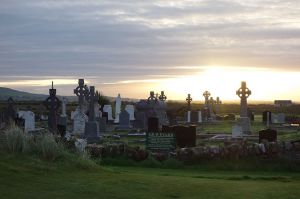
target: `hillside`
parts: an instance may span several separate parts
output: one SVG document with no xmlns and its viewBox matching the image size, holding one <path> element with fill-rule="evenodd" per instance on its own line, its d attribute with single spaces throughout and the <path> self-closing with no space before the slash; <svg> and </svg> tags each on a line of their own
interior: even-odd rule
<svg viewBox="0 0 300 199">
<path fill-rule="evenodd" d="M 26 92 L 16 90 L 8 88 L 2 87 L 0 87 L 0 100 L 3 101 L 7 100 L 10 97 L 17 101 L 36 101 L 45 100 L 47 97 L 47 95 L 39 94 L 34 94 Z"/>
</svg>

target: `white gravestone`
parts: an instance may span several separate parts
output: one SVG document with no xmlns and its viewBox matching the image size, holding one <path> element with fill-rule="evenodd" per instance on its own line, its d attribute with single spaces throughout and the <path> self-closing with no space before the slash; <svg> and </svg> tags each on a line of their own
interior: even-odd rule
<svg viewBox="0 0 300 199">
<path fill-rule="evenodd" d="M 187 122 L 190 123 L 191 121 L 191 111 L 188 111 L 187 114 Z"/>
<path fill-rule="evenodd" d="M 202 112 L 200 111 L 198 111 L 198 123 L 202 123 Z"/>
<path fill-rule="evenodd" d="M 63 96 L 62 103 L 62 112 L 61 117 L 67 117 L 66 110 L 66 106 L 68 102 L 68 99 L 64 97 Z"/>
<path fill-rule="evenodd" d="M 88 120 L 87 114 L 86 116 L 83 111 L 82 111 L 78 106 L 76 110 L 73 114 L 73 134 L 76 135 L 83 135 L 84 133 L 85 128 L 85 124 Z"/>
<path fill-rule="evenodd" d="M 119 123 L 119 116 L 121 112 L 121 103 L 122 103 L 120 94 L 118 94 L 117 98 L 116 96 L 115 111 L 115 118 L 114 122 L 117 123 Z"/>
<path fill-rule="evenodd" d="M 134 106 L 132 105 L 126 105 L 125 110 L 129 113 L 130 117 L 130 121 L 131 121 L 135 120 L 134 113 Z"/>
<path fill-rule="evenodd" d="M 35 130 L 35 116 L 33 112 L 31 111 L 19 111 L 18 114 L 19 117 L 24 119 L 25 121 L 25 131 L 31 131 Z"/>
<path fill-rule="evenodd" d="M 112 106 L 110 105 L 104 105 L 103 110 L 103 112 L 107 112 L 108 116 L 108 120 L 113 120 L 112 113 Z"/>
</svg>

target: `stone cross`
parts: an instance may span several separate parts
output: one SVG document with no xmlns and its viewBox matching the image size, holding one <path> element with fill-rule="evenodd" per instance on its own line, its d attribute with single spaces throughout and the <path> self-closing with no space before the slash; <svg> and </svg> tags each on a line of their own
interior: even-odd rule
<svg viewBox="0 0 300 199">
<path fill-rule="evenodd" d="M 74 95 L 75 93 L 77 97 L 78 95 L 79 103 L 79 105 L 81 109 L 84 103 L 84 100 L 88 97 L 89 93 L 88 87 L 85 85 L 84 84 L 84 79 L 79 79 L 78 81 L 79 87 L 78 85 L 76 89 L 74 89 Z"/>
<path fill-rule="evenodd" d="M 94 106 L 95 102 L 97 102 L 99 98 L 97 97 L 99 96 L 95 95 L 95 88 L 94 86 L 90 86 L 90 90 L 89 94 L 90 92 L 89 99 L 89 121 L 95 121 L 95 110 Z"/>
<path fill-rule="evenodd" d="M 241 88 L 240 88 L 236 91 L 236 95 L 238 95 L 241 99 L 241 104 L 240 117 L 248 117 L 247 110 L 247 99 L 251 94 L 251 90 L 248 89 L 246 85 L 246 82 L 242 81 L 244 82 L 241 82 Z"/>
<path fill-rule="evenodd" d="M 212 96 L 211 98 L 210 96 L 209 103 L 209 107 L 210 115 L 212 116 L 214 114 L 213 109 L 214 109 L 215 101 Z"/>
<path fill-rule="evenodd" d="M 220 113 L 220 106 L 222 103 L 222 102 L 219 97 L 217 97 L 215 102 L 216 106 L 216 112 L 219 113 Z"/>
<path fill-rule="evenodd" d="M 164 102 L 165 100 L 166 102 L 167 97 L 164 93 L 164 91 L 161 91 L 161 95 L 159 96 L 159 100 Z"/>
<path fill-rule="evenodd" d="M 56 89 L 53 88 L 53 81 L 52 82 L 52 88 L 50 89 L 49 90 L 49 95 L 50 95 L 44 102 L 45 107 L 49 110 L 48 123 L 49 130 L 54 133 L 58 132 L 57 131 L 57 118 L 56 113 L 59 108 L 61 103 L 59 99 L 56 96 Z"/>
<path fill-rule="evenodd" d="M 191 94 L 188 94 L 188 98 L 187 96 L 186 100 L 188 104 L 188 111 L 192 110 L 191 109 L 191 103 L 192 101 Z"/>
<path fill-rule="evenodd" d="M 150 94 L 150 98 L 149 96 L 148 101 L 152 101 L 151 102 L 155 101 L 156 103 L 157 99 L 155 96 L 154 91 L 151 91 Z"/>
<path fill-rule="evenodd" d="M 205 98 L 205 107 L 208 108 L 209 104 L 209 99 L 210 95 L 211 95 L 209 91 L 205 91 L 203 94 L 203 95 Z"/>
</svg>

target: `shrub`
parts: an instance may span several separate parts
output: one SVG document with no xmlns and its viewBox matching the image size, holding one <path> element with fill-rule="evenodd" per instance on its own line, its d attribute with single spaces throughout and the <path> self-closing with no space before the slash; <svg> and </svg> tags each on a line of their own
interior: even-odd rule
<svg viewBox="0 0 300 199">
<path fill-rule="evenodd" d="M 51 134 L 44 134 L 39 136 L 38 136 L 35 142 L 35 149 L 38 154 L 44 159 L 53 161 L 54 160 L 63 154 L 64 149 L 62 144 L 58 143 L 55 141 L 55 137 Z"/>
<path fill-rule="evenodd" d="M 32 137 L 27 134 L 21 129 L 16 126 L 11 126 L 9 129 L 5 130 L 5 135 L 6 137 L 4 149 L 8 150 L 9 152 L 16 153 L 21 153 L 28 152 L 30 151 L 30 147 L 29 143 L 31 138 Z"/>
</svg>

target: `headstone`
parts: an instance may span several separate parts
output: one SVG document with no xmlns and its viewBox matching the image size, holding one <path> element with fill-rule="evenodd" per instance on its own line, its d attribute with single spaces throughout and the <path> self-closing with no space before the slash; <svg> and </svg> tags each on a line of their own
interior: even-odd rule
<svg viewBox="0 0 300 199">
<path fill-rule="evenodd" d="M 152 117 L 148 118 L 148 132 L 159 132 L 159 119 L 155 117 Z"/>
<path fill-rule="evenodd" d="M 130 117 L 130 121 L 131 121 L 135 120 L 134 115 L 134 106 L 132 105 L 126 105 L 125 108 L 125 110 L 129 113 Z"/>
<path fill-rule="evenodd" d="M 247 88 L 246 83 L 247 82 L 241 82 L 241 88 L 236 91 L 236 95 L 238 95 L 239 96 L 241 100 L 240 105 L 240 115 L 241 119 L 243 117 L 248 117 L 247 108 L 247 98 L 251 95 L 251 91 Z"/>
<path fill-rule="evenodd" d="M 48 119 L 48 125 L 49 131 L 53 133 L 57 133 L 57 111 L 59 108 L 61 103 L 59 99 L 56 96 L 56 89 L 53 88 L 53 82 L 52 83 L 52 88 L 50 89 L 49 90 L 49 95 L 50 95 L 44 102 L 45 107 L 46 107 L 49 112 Z"/>
<path fill-rule="evenodd" d="M 137 112 L 136 115 L 135 119 L 133 123 L 134 128 L 141 129 L 146 129 L 146 116 L 144 112 Z"/>
<path fill-rule="evenodd" d="M 73 134 L 75 135 L 82 136 L 84 134 L 85 128 L 85 124 L 88 120 L 88 118 L 86 114 L 81 110 L 80 111 L 80 107 L 77 107 L 75 112 L 73 114 Z"/>
<path fill-rule="evenodd" d="M 26 132 L 30 131 L 34 131 L 35 129 L 35 116 L 33 112 L 31 111 L 19 111 L 18 113 L 18 117 L 21 118 L 23 118 L 25 121 L 24 125 L 24 129 Z"/>
<path fill-rule="evenodd" d="M 272 112 L 268 111 L 264 111 L 262 114 L 262 117 L 263 123 L 267 125 L 267 126 L 272 123 Z"/>
<path fill-rule="evenodd" d="M 74 90 L 74 95 L 75 93 L 77 97 L 78 95 L 78 100 L 80 109 L 83 111 L 84 111 L 84 106 L 85 100 L 89 95 L 89 90 L 87 86 L 87 85 L 84 84 L 84 79 L 79 79 L 78 81 L 78 85 Z"/>
<path fill-rule="evenodd" d="M 106 111 L 108 118 L 109 121 L 113 120 L 112 113 L 112 106 L 110 105 L 104 105 L 103 110 L 104 114 Z"/>
<path fill-rule="evenodd" d="M 146 148 L 147 150 L 152 152 L 167 153 L 176 149 L 176 140 L 175 133 L 171 132 L 166 133 L 160 132 L 147 132 L 146 135 Z"/>
<path fill-rule="evenodd" d="M 198 111 L 191 111 L 191 123 L 195 124 L 198 123 L 199 119 L 198 117 L 199 115 Z"/>
<path fill-rule="evenodd" d="M 250 120 L 250 121 L 254 121 L 255 117 L 254 119 L 254 114 L 252 110 L 248 108 L 247 109 L 247 113 Z"/>
<path fill-rule="evenodd" d="M 106 126 L 107 118 L 105 117 L 101 117 L 98 119 L 99 127 L 99 132 L 102 133 L 106 132 Z"/>
<path fill-rule="evenodd" d="M 266 130 L 259 131 L 259 143 L 260 143 L 264 140 L 268 141 L 269 142 L 277 142 L 277 131 L 275 130 L 270 129 L 266 129 Z"/>
<path fill-rule="evenodd" d="M 222 102 L 219 97 L 217 97 L 215 103 L 215 109 L 217 114 L 220 114 L 221 106 Z"/>
<path fill-rule="evenodd" d="M 164 93 L 164 91 L 161 91 L 161 95 L 159 96 L 159 100 L 163 102 L 165 102 L 167 98 L 167 97 Z"/>
<path fill-rule="evenodd" d="M 130 129 L 130 114 L 125 110 L 123 110 L 120 114 L 120 118 L 119 125 L 118 129 L 124 129 L 122 130 Z"/>
<path fill-rule="evenodd" d="M 234 125 L 232 128 L 232 138 L 238 138 L 243 137 L 243 130 L 241 126 L 239 125 Z"/>
<path fill-rule="evenodd" d="M 163 132 L 171 132 L 175 133 L 176 137 L 176 146 L 180 148 L 191 147 L 195 147 L 196 145 L 196 127 L 195 125 L 185 126 L 179 125 L 177 126 L 163 126 L 162 131 Z"/>
<path fill-rule="evenodd" d="M 17 113 L 15 109 L 14 108 L 14 101 L 10 96 L 9 99 L 7 101 L 7 108 L 5 108 L 4 113 L 4 122 L 7 124 L 11 122 L 15 122 L 14 121 L 17 116 Z"/>
<path fill-rule="evenodd" d="M 85 123 L 84 136 L 88 143 L 96 143 L 100 141 L 99 128 L 99 124 L 96 120 L 95 115 L 95 110 L 94 108 L 95 100 L 98 100 L 98 98 L 95 94 L 95 88 L 94 86 L 90 86 L 90 94 L 88 98 L 89 100 L 89 111 L 88 122 Z"/>
<path fill-rule="evenodd" d="M 209 101 L 209 105 L 210 119 L 212 120 L 216 120 L 216 117 L 214 111 L 215 99 L 214 101 L 213 97 L 210 97 Z"/>
<path fill-rule="evenodd" d="M 65 134 L 65 132 L 61 132 L 65 129 L 66 129 L 67 123 L 67 119 L 66 106 L 68 102 L 67 98 L 63 97 L 61 105 L 62 109 L 62 112 L 59 118 L 58 118 L 59 134 L 61 134 L 61 135 Z M 64 126 L 66 127 L 63 127 Z"/>
<path fill-rule="evenodd" d="M 283 113 L 273 114 L 272 112 L 271 117 L 271 122 L 274 124 L 284 124 L 285 122 L 285 114 Z"/>
<path fill-rule="evenodd" d="M 210 95 L 211 95 L 209 91 L 205 91 L 203 94 L 203 95 L 205 99 L 204 108 L 207 108 L 209 111 L 209 99 Z"/>
<path fill-rule="evenodd" d="M 120 94 L 119 93 L 116 99 L 115 106 L 115 118 L 114 122 L 117 123 L 119 123 L 119 115 L 121 112 L 121 104 L 122 102 Z"/>
<path fill-rule="evenodd" d="M 239 117 L 236 124 L 242 128 L 243 134 L 247 135 L 251 134 L 251 123 L 249 118 L 247 117 L 241 117 L 240 119 Z"/>
<path fill-rule="evenodd" d="M 198 123 L 202 123 L 202 112 L 200 111 L 198 111 Z"/>
<path fill-rule="evenodd" d="M 191 123 L 191 111 L 188 111 L 187 114 L 187 123 Z"/>
<path fill-rule="evenodd" d="M 64 97 L 62 99 L 62 111 L 61 116 L 63 117 L 67 117 L 66 108 L 67 102 L 68 104 L 68 99 Z"/>
</svg>

